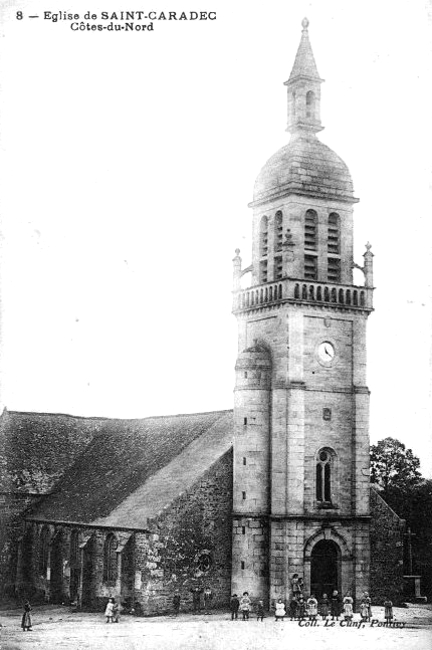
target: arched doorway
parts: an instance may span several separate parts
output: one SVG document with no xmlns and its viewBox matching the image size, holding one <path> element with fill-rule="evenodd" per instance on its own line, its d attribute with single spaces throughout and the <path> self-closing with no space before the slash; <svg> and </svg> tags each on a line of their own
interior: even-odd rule
<svg viewBox="0 0 432 650">
<path fill-rule="evenodd" d="M 52 542 L 51 553 L 51 576 L 50 580 L 51 594 L 51 601 L 54 603 L 62 603 L 63 601 L 63 536 L 62 532 L 58 532 L 55 536 Z"/>
<path fill-rule="evenodd" d="M 340 590 L 340 550 L 337 544 L 331 540 L 320 540 L 313 548 L 311 556 L 311 593 L 314 593 L 317 598 L 321 597 L 323 593 L 331 594 L 334 589 Z"/>
</svg>

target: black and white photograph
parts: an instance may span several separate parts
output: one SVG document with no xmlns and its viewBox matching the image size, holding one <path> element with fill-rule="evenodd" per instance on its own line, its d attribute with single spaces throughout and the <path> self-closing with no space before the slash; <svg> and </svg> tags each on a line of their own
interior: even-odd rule
<svg viewBox="0 0 432 650">
<path fill-rule="evenodd" d="M 287 648 L 428 650 L 432 639 L 432 0 L 378 0 L 374 3 L 336 0 L 156 1 L 145 6 L 120 0 L 78 0 L 69 4 L 44 0 L 3 0 L 0 9 L 0 650 L 227 650 L 283 650 Z"/>
</svg>

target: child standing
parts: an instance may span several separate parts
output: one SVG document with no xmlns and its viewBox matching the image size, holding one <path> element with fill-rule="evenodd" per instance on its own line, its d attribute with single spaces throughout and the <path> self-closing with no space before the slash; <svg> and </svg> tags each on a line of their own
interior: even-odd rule
<svg viewBox="0 0 432 650">
<path fill-rule="evenodd" d="M 283 621 L 285 616 L 286 616 L 285 605 L 282 599 L 278 599 L 278 601 L 275 606 L 275 621 Z"/>
<path fill-rule="evenodd" d="M 244 592 L 242 597 L 240 601 L 240 610 L 241 608 L 243 619 L 242 617 L 242 621 L 249 620 L 249 616 L 251 601 L 249 597 L 248 592 Z"/>
<path fill-rule="evenodd" d="M 386 622 L 390 622 L 393 618 L 393 607 L 391 599 L 390 601 L 386 596 L 384 603 L 384 617 Z"/>
<path fill-rule="evenodd" d="M 326 593 L 323 593 L 323 595 L 320 601 L 319 608 L 319 612 L 322 617 L 324 621 L 327 617 L 329 613 L 329 601 L 328 597 Z"/>
<path fill-rule="evenodd" d="M 298 605 L 297 612 L 299 620 L 303 620 L 305 618 L 306 612 L 306 604 L 302 595 L 301 595 L 298 601 Z"/>
<path fill-rule="evenodd" d="M 181 602 L 180 594 L 178 590 L 176 590 L 173 597 L 173 606 L 174 614 L 176 617 L 179 613 L 180 607 L 180 600 Z"/>
<path fill-rule="evenodd" d="M 310 620 L 316 620 L 318 612 L 318 602 L 313 594 L 311 594 L 307 601 L 307 608 L 309 619 Z"/>
<path fill-rule="evenodd" d="M 365 599 L 366 598 L 363 598 L 360 605 L 360 610 L 361 620 L 366 623 L 369 619 L 369 607 Z"/>
<path fill-rule="evenodd" d="M 295 620 L 297 616 L 298 603 L 296 598 L 294 597 L 293 597 L 290 603 L 290 620 Z"/>
<path fill-rule="evenodd" d="M 343 607 L 344 619 L 347 620 L 351 620 L 353 617 L 353 599 L 351 596 L 351 592 L 348 591 L 345 596 L 343 600 Z"/>
<path fill-rule="evenodd" d="M 106 623 L 113 623 L 114 609 L 114 603 L 113 598 L 109 598 L 108 602 L 106 606 L 105 613 L 106 619 Z"/>
<path fill-rule="evenodd" d="M 257 614 L 257 621 L 261 620 L 261 622 L 263 622 L 264 614 L 264 607 L 263 602 L 261 599 L 258 603 L 256 612 Z"/>
<path fill-rule="evenodd" d="M 341 600 L 337 590 L 334 590 L 332 594 L 330 606 L 332 620 L 336 619 L 337 621 L 340 614 L 340 610 Z"/>
<path fill-rule="evenodd" d="M 24 613 L 23 613 L 21 626 L 24 632 L 25 631 L 32 631 L 32 624 L 31 611 L 32 609 L 30 604 L 28 600 L 26 600 L 23 607 L 24 609 Z"/>
<path fill-rule="evenodd" d="M 238 611 L 240 606 L 240 602 L 237 596 L 237 594 L 233 594 L 231 598 L 230 604 L 231 614 L 231 620 L 237 620 L 238 618 Z"/>
</svg>

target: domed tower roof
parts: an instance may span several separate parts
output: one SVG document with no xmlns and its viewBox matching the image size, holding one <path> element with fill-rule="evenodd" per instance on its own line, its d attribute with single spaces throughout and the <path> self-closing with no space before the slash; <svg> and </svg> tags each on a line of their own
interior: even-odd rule
<svg viewBox="0 0 432 650">
<path fill-rule="evenodd" d="M 254 190 L 253 206 L 291 194 L 295 194 L 317 198 L 334 199 L 350 203 L 358 202 L 353 195 L 353 185 L 350 173 L 345 163 L 328 147 L 317 138 L 316 133 L 322 130 L 320 111 L 321 89 L 322 80 L 319 75 L 310 43 L 308 32 L 309 21 L 305 18 L 302 22 L 303 29 L 300 43 L 289 79 L 285 83 L 288 95 L 288 120 L 287 131 L 292 133 L 290 142 L 271 157 L 261 170 L 256 180 Z"/>
<path fill-rule="evenodd" d="M 292 137 L 291 141 L 283 147 L 269 159 L 261 170 L 255 182 L 253 200 L 255 204 L 290 194 L 298 194 L 321 198 L 331 198 L 352 203 L 356 200 L 353 195 L 353 183 L 348 168 L 339 156 L 317 138 L 315 134 L 304 132 Z"/>
</svg>

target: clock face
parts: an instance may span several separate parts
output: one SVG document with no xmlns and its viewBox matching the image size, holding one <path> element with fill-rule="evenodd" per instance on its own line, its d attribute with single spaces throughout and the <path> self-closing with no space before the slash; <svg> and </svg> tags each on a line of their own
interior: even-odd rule
<svg viewBox="0 0 432 650">
<path fill-rule="evenodd" d="M 332 363 L 335 357 L 335 350 L 333 344 L 327 341 L 324 341 L 319 345 L 318 350 L 318 355 L 320 360 L 324 363 L 328 364 Z"/>
</svg>

